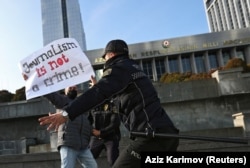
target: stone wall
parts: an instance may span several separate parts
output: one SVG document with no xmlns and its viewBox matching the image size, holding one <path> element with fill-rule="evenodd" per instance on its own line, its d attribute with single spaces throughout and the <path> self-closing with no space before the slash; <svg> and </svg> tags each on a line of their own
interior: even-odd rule
<svg viewBox="0 0 250 168">
<path fill-rule="evenodd" d="M 163 84 L 155 83 L 154 85 L 158 92 L 161 101 L 164 108 L 180 130 L 183 131 L 220 128 L 232 127 L 234 125 L 232 115 L 239 112 L 249 111 L 250 109 L 249 99 L 250 95 L 250 73 L 242 73 L 242 68 L 236 68 L 231 70 L 217 71 L 212 75 L 215 78 L 194 81 L 190 81 L 177 83 Z"/>
<path fill-rule="evenodd" d="M 28 153 L 28 146 L 38 144 L 43 144 L 50 143 L 50 132 L 48 132 L 44 126 L 40 126 L 38 122 L 38 118 L 48 114 L 48 112 L 54 112 L 55 108 L 44 98 L 38 98 L 32 100 L 7 103 L 1 103 L 0 106 L 0 155 L 9 154 L 13 154 Z"/>
<path fill-rule="evenodd" d="M 199 136 L 207 130 L 212 130 L 207 134 L 211 136 L 214 130 L 231 128 L 234 129 L 235 125 L 234 118 L 236 113 L 250 111 L 249 97 L 250 97 L 249 73 L 242 73 L 242 69 L 238 68 L 234 70 L 224 71 L 218 71 L 213 74 L 214 78 L 205 80 L 184 82 L 180 83 L 163 84 L 155 83 L 154 85 L 158 92 L 162 105 L 182 134 L 185 133 L 195 134 L 196 131 L 200 131 Z M 47 163 L 41 162 L 41 166 L 45 166 L 44 164 L 50 164 L 58 167 L 58 159 L 57 152 L 51 148 L 51 133 L 47 131 L 45 126 L 40 126 L 37 120 L 40 117 L 56 110 L 45 98 L 38 98 L 33 100 L 10 103 L 4 103 L 0 104 L 0 155 L 10 158 L 10 160 L 14 158 L 23 159 L 22 163 L 13 163 L 13 165 L 24 165 L 25 159 L 44 159 Z M 181 150 L 201 150 L 199 145 L 194 145 L 199 143 L 191 141 L 182 141 Z M 216 150 L 223 150 L 230 149 L 232 145 L 223 146 L 213 143 L 206 142 L 207 146 L 217 146 Z M 128 138 L 128 133 L 122 126 L 122 132 L 124 140 L 124 145 L 126 145 Z M 248 150 L 248 145 L 240 146 L 235 145 L 231 149 Z M 247 134 L 240 133 L 233 133 L 229 135 L 243 137 Z M 5 160 L 0 156 L 0 167 Z M 105 161 L 105 156 L 99 162 Z M 218 132 L 213 136 L 220 136 Z M 39 154 L 40 151 L 47 154 Z M 211 148 L 205 148 L 209 150 L 214 150 Z M 240 126 L 241 130 L 244 126 Z M 191 147 L 187 149 L 186 146 Z"/>
</svg>

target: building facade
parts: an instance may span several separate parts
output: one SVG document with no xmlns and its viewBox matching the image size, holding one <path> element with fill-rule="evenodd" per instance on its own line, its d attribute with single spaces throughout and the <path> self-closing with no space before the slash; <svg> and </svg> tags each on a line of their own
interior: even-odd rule
<svg viewBox="0 0 250 168">
<path fill-rule="evenodd" d="M 141 67 L 152 81 L 159 81 L 160 77 L 165 73 L 176 73 L 174 72 L 184 73 L 188 72 L 195 73 L 205 73 L 210 71 L 210 70 L 225 66 L 229 59 L 234 58 L 242 58 L 248 64 L 250 64 L 250 28 L 240 29 L 227 31 L 217 32 L 202 34 L 177 38 L 165 39 L 155 41 L 133 44 L 129 44 L 130 57 L 138 61 Z M 102 69 L 104 61 L 101 57 L 104 50 L 102 49 L 97 49 L 95 50 L 90 50 L 86 51 L 86 54 L 90 60 L 95 70 L 98 77 L 102 75 Z"/>
<path fill-rule="evenodd" d="M 42 21 L 43 39 L 43 44 L 46 45 L 51 42 L 58 39 L 62 38 L 67 37 L 75 38 L 78 42 L 84 52 L 86 49 L 86 44 L 85 35 L 83 27 L 79 4 L 78 0 L 41 0 Z"/>
<path fill-rule="evenodd" d="M 223 31 L 228 30 L 236 29 L 249 27 L 250 25 L 250 0 L 204 0 L 204 4 L 206 12 L 208 22 L 210 31 L 213 32 Z"/>
</svg>

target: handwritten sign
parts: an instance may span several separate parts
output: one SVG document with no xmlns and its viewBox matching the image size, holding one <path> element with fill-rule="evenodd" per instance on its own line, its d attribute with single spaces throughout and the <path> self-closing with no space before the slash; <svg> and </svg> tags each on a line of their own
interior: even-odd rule
<svg viewBox="0 0 250 168">
<path fill-rule="evenodd" d="M 37 51 L 32 54 L 24 59 L 20 61 L 19 66 L 23 74 L 28 77 L 25 84 L 26 92 L 26 100 L 33 98 L 57 91 L 70 86 L 79 84 L 90 80 L 90 76 L 93 75 L 94 77 L 94 72 L 91 64 L 87 57 L 81 49 L 78 43 L 75 39 L 71 38 L 64 38 L 52 42 L 40 50 Z"/>
</svg>

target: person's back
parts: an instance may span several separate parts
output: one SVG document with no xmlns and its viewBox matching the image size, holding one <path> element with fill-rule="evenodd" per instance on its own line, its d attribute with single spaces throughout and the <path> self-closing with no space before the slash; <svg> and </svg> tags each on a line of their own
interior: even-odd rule
<svg viewBox="0 0 250 168">
<path fill-rule="evenodd" d="M 126 88 L 122 91 L 124 92 L 119 92 L 114 99 L 121 100 L 119 104 L 119 108 L 122 112 L 121 118 L 125 126 L 130 131 L 139 131 L 143 132 L 147 129 L 151 129 L 154 130 L 158 128 L 169 127 L 175 128 L 172 122 L 167 114 L 162 107 L 156 91 L 150 79 L 146 76 L 144 72 L 142 72 L 138 65 L 134 60 L 130 59 L 126 56 L 120 56 L 113 60 L 110 64 L 113 72 L 116 72 L 117 76 L 113 76 L 113 78 L 118 78 L 115 80 L 120 80 L 120 84 Z M 107 64 L 105 69 L 110 69 L 109 63 Z M 119 79 L 121 75 L 123 80 Z M 116 89 L 116 86 L 111 87 Z"/>
</svg>

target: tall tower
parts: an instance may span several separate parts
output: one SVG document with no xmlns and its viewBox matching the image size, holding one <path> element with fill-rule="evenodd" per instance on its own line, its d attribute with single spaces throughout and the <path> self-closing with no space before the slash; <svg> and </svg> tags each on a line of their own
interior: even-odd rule
<svg viewBox="0 0 250 168">
<path fill-rule="evenodd" d="M 75 38 L 84 52 L 86 49 L 86 44 L 85 35 L 83 27 L 79 4 L 78 0 L 41 0 L 42 18 L 43 42 L 44 46 L 53 41 L 61 38 L 68 37 Z"/>
<path fill-rule="evenodd" d="M 78 0 L 41 0 L 42 21 L 43 39 L 43 44 L 46 45 L 51 42 L 58 39 L 62 38 L 67 37 L 73 38 L 77 40 L 82 50 L 84 51 L 88 48 L 86 48 L 86 44 L 85 35 L 83 27 L 79 4 Z M 80 92 L 87 89 L 88 87 L 88 82 L 86 82 L 78 85 L 78 88 L 79 92 Z"/>
<path fill-rule="evenodd" d="M 210 32 L 215 32 L 243 28 L 250 27 L 250 0 L 204 0 L 204 3 L 206 11 L 207 18 L 209 26 Z"/>
</svg>

